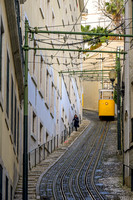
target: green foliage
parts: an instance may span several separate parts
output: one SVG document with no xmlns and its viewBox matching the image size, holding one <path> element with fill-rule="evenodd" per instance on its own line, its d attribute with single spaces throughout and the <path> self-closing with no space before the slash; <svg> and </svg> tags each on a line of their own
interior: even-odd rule
<svg viewBox="0 0 133 200">
<path fill-rule="evenodd" d="M 114 93 L 114 94 L 113 98 L 115 102 L 116 105 L 117 103 L 117 92 L 115 88 Z"/>
<path fill-rule="evenodd" d="M 90 35 L 88 36 L 84 36 L 83 39 L 86 40 L 91 40 L 89 41 L 88 41 L 88 45 L 91 45 L 91 49 L 94 49 L 99 47 L 102 43 L 106 42 L 107 38 L 108 39 L 110 38 L 105 36 L 101 37 L 95 37 Z M 90 29 L 91 26 L 89 25 L 85 26 L 85 27 L 81 25 L 81 30 L 82 32 L 91 33 L 106 33 L 107 31 L 107 29 L 99 26 L 97 26 L 97 28 Z"/>
<path fill-rule="evenodd" d="M 122 13 L 123 16 L 124 12 L 124 0 L 110 0 L 109 2 L 105 2 L 105 10 L 108 14 L 115 15 L 117 14 L 118 19 Z"/>
</svg>

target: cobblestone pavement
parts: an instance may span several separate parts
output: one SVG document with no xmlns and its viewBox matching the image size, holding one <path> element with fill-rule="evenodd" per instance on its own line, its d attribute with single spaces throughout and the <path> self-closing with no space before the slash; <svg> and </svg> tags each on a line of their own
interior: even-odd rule
<svg viewBox="0 0 133 200">
<path fill-rule="evenodd" d="M 133 200 L 133 192 L 131 192 L 131 190 L 125 186 L 122 185 L 123 180 L 122 173 L 122 155 L 119 155 L 117 152 L 117 131 L 116 126 L 117 128 L 117 122 L 115 121 L 113 122 L 111 122 L 111 127 L 106 139 L 101 157 L 97 170 L 95 180 L 96 178 L 99 183 L 99 184 L 103 189 L 104 187 L 104 193 L 108 195 L 106 195 L 107 199 L 112 200 Z"/>
<path fill-rule="evenodd" d="M 131 189 L 125 186 L 123 186 L 122 181 L 123 183 L 122 170 L 122 155 L 119 155 L 117 152 L 117 121 L 113 121 L 115 122 L 111 122 L 111 127 L 106 139 L 103 149 L 102 153 L 101 158 L 97 167 L 96 173 L 95 176 L 95 182 L 96 182 L 99 189 L 101 188 L 101 191 L 104 191 L 103 194 L 106 194 L 107 199 L 110 200 L 133 200 L 133 192 L 131 192 Z M 95 121 L 99 120 L 98 118 L 98 114 L 94 112 L 90 112 L 86 111 L 84 113 L 85 118 L 94 120 Z"/>
</svg>

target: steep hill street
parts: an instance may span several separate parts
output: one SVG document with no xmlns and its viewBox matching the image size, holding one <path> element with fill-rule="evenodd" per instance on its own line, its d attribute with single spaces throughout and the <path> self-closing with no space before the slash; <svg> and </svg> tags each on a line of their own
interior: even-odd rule
<svg viewBox="0 0 133 200">
<path fill-rule="evenodd" d="M 117 145 L 116 122 L 109 122 L 108 132 L 106 125 L 105 129 L 107 132 L 106 138 L 102 148 L 102 152 L 98 151 L 98 154 L 93 152 L 94 150 L 98 149 L 97 143 L 94 147 L 92 141 L 96 142 L 99 136 L 100 141 L 103 136 L 103 129 L 100 124 L 104 127 L 107 122 L 104 121 L 102 122 L 99 121 L 97 113 L 93 112 L 84 111 L 84 119 L 77 132 L 74 131 L 72 134 L 58 150 L 53 153 L 45 160 L 36 167 L 32 169 L 29 173 L 29 199 L 39 199 L 39 195 L 43 199 L 80 199 L 116 199 L 129 200 L 133 198 L 133 194 L 127 188 L 122 186 L 122 156 L 117 154 Z M 15 196 L 17 197 L 14 199 L 22 199 L 20 193 L 22 192 L 21 185 L 19 185 Z M 100 156 L 97 161 L 92 159 L 99 154 Z M 100 128 L 102 133 L 101 137 L 99 134 Z M 62 186 L 59 190 L 58 187 L 60 187 L 60 181 Z M 94 188 L 98 191 L 94 193 Z M 83 148 L 79 148 L 79 144 Z M 100 142 L 100 146 L 103 144 Z M 84 177 L 86 181 L 84 183 Z M 86 185 L 84 189 L 84 184 Z"/>
</svg>

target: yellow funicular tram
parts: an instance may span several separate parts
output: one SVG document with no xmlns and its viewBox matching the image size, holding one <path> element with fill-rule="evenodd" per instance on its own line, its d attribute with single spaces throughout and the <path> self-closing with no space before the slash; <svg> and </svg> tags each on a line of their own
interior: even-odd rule
<svg viewBox="0 0 133 200">
<path fill-rule="evenodd" d="M 115 103 L 113 99 L 113 95 L 114 91 L 113 89 L 103 89 L 99 90 L 99 118 L 101 119 L 105 118 L 103 119 L 109 118 L 113 120 L 115 115 Z"/>
</svg>

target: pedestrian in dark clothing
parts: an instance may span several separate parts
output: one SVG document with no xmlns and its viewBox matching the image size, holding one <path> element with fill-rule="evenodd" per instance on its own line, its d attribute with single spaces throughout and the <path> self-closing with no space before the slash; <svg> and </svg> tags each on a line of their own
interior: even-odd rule
<svg viewBox="0 0 133 200">
<path fill-rule="evenodd" d="M 75 130 L 77 131 L 77 127 L 79 127 L 79 119 L 77 115 L 75 114 L 73 119 L 74 123 Z"/>
</svg>

